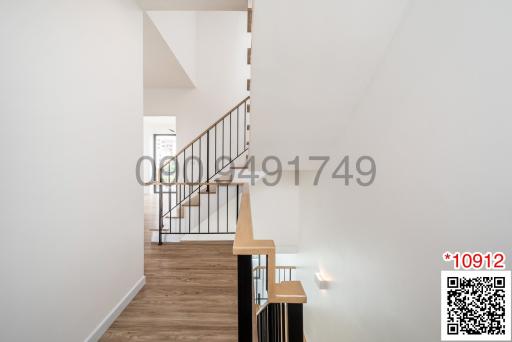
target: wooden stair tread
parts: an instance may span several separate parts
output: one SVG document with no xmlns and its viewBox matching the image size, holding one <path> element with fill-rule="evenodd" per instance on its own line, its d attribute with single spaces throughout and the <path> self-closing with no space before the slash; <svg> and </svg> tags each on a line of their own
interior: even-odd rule
<svg viewBox="0 0 512 342">
<path fill-rule="evenodd" d="M 181 208 L 175 209 L 176 212 L 177 210 L 179 215 L 175 215 L 170 218 L 175 219 L 180 219 L 184 218 L 184 208 L 180 207 Z M 164 219 L 169 219 L 169 213 L 167 213 L 164 217 Z"/>
<path fill-rule="evenodd" d="M 228 175 L 224 175 L 214 180 L 214 181 L 218 183 L 231 182 L 233 181 L 233 173 L 232 173 Z"/>
<path fill-rule="evenodd" d="M 199 197 L 197 194 L 193 194 L 192 197 L 184 201 L 184 202 L 180 205 L 188 207 L 191 206 L 199 206 L 200 200 L 199 201 Z"/>
<path fill-rule="evenodd" d="M 211 185 L 203 187 L 200 191 L 201 194 L 215 194 L 217 191 L 217 187 L 214 185 Z"/>
</svg>

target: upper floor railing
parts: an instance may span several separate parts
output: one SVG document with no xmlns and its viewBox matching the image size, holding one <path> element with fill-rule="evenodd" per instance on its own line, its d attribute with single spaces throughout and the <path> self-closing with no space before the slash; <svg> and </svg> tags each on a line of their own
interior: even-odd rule
<svg viewBox="0 0 512 342">
<path fill-rule="evenodd" d="M 250 203 L 249 184 L 244 184 L 240 204 L 236 235 L 233 247 L 233 253 L 238 257 L 238 307 L 239 341 L 270 341 L 303 342 L 304 337 L 302 317 L 303 304 L 307 302 L 307 297 L 300 281 L 280 279 L 280 271 L 289 271 L 290 277 L 294 268 L 288 267 L 283 269 L 276 266 L 276 256 L 275 245 L 272 240 L 254 240 L 253 235 L 253 229 Z M 253 265 L 254 260 L 258 260 L 259 264 Z M 265 277 L 262 282 L 258 277 Z M 267 301 L 261 300 L 266 295 Z M 258 291 L 262 286 L 264 291 Z M 257 291 L 256 288 L 260 284 Z"/>
<path fill-rule="evenodd" d="M 159 209 L 160 221 L 168 217 L 181 218 L 185 204 L 200 200 L 201 194 L 214 193 L 209 183 L 223 176 L 229 176 L 231 167 L 248 152 L 249 130 L 249 103 L 250 97 L 247 97 L 232 108 L 173 156 L 167 157 L 160 161 L 157 174 L 157 189 L 161 196 Z"/>
<path fill-rule="evenodd" d="M 233 182 L 212 182 L 208 183 L 173 183 L 172 185 L 177 190 L 172 193 L 164 193 L 162 183 L 154 183 L 159 190 L 159 224 L 158 228 L 159 236 L 159 244 L 163 244 L 165 235 L 180 234 L 234 234 L 236 231 L 236 227 L 239 210 L 239 205 L 242 188 L 245 183 Z M 194 189 L 199 189 L 196 195 L 190 196 Z M 173 207 L 173 203 L 182 203 L 177 207 Z"/>
<path fill-rule="evenodd" d="M 258 255 L 253 257 L 252 261 L 253 265 L 253 273 L 255 300 L 256 304 L 261 305 L 265 304 L 268 300 L 268 278 L 267 273 L 268 271 L 267 256 Z M 275 279 L 277 283 L 288 281 L 296 280 L 295 272 L 297 267 L 293 266 L 275 266 Z"/>
<path fill-rule="evenodd" d="M 177 152 L 175 156 L 169 156 L 160 161 L 160 165 L 157 180 L 164 184 L 177 182 L 188 183 L 197 182 L 195 183 L 208 182 L 233 161 L 247 151 L 248 147 L 248 123 L 249 103 L 250 97 L 248 96 L 232 108 L 190 142 Z"/>
</svg>

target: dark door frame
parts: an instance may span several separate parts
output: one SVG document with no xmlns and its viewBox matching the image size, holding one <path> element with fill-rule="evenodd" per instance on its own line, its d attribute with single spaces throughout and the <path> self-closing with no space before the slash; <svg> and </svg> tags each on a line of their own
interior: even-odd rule
<svg viewBox="0 0 512 342">
<path fill-rule="evenodd" d="M 153 168 L 154 166 L 153 175 L 156 175 L 157 163 L 159 168 L 160 161 L 156 161 L 156 141 L 158 136 L 172 136 L 176 137 L 176 133 L 162 133 L 158 134 L 153 134 L 153 159 L 154 161 Z M 152 191 L 156 194 L 158 194 L 159 193 L 158 188 L 155 184 Z M 172 191 L 171 189 L 171 193 L 176 193 L 176 190 Z M 169 193 L 168 191 L 164 193 Z"/>
</svg>

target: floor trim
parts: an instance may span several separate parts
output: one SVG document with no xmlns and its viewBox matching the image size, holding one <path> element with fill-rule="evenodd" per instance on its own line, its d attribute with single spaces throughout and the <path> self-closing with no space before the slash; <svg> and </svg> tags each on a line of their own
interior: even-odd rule
<svg viewBox="0 0 512 342">
<path fill-rule="evenodd" d="M 85 340 L 87 342 L 95 342 L 99 340 L 104 334 L 120 314 L 124 310 L 137 294 L 145 285 L 145 276 L 142 276 L 128 292 L 121 300 L 93 331 Z"/>
</svg>

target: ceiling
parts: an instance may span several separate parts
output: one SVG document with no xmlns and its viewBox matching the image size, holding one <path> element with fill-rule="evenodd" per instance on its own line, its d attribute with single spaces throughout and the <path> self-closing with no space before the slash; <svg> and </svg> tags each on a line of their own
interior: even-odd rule
<svg viewBox="0 0 512 342">
<path fill-rule="evenodd" d="M 364 97 L 373 78 L 384 58 L 408 7 L 409 0 L 323 0 L 321 6 L 314 1 L 281 0 L 277 1 L 255 0 L 253 24 L 255 28 L 252 34 L 251 99 L 251 131 L 265 133 L 255 134 L 251 142 L 251 154 L 261 159 L 270 155 L 278 156 L 283 160 L 293 160 L 298 154 L 301 158 L 301 169 L 307 167 L 308 157 L 316 155 L 336 155 L 340 153 L 338 142 L 351 119 L 354 111 Z M 318 167 L 318 162 L 314 162 L 313 169 Z"/>
<path fill-rule="evenodd" d="M 225 11 L 242 11 L 247 9 L 247 0 L 139 0 L 139 4 L 143 10 L 189 10 L 204 11 L 208 10 Z"/>
</svg>

